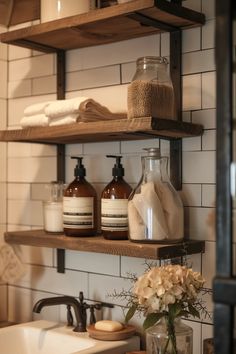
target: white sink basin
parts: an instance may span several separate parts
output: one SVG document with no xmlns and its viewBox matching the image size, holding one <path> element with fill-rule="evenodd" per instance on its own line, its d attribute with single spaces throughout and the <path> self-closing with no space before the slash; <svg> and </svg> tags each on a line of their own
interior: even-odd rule
<svg viewBox="0 0 236 354">
<path fill-rule="evenodd" d="M 72 328 L 51 322 L 45 321 L 34 321 L 28 323 L 12 326 L 0 329 L 0 348 L 2 354 L 82 354 L 104 353 L 123 354 L 127 351 L 139 349 L 139 338 L 135 336 L 125 340 L 119 341 L 100 341 L 90 338 L 87 332 L 83 333 L 73 332 Z"/>
</svg>

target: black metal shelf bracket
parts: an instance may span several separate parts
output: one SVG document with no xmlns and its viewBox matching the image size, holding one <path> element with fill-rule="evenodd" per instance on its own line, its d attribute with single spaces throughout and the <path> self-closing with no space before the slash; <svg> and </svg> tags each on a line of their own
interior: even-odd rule
<svg viewBox="0 0 236 354">
<path fill-rule="evenodd" d="M 174 88 L 175 104 L 176 112 L 177 116 L 177 120 L 182 121 L 182 88 L 181 71 L 181 67 L 182 45 L 181 47 L 182 39 L 182 32 L 181 29 L 170 32 L 170 73 Z M 182 139 L 178 139 L 176 140 L 170 140 L 170 178 L 172 183 L 176 190 L 182 190 Z"/>
<path fill-rule="evenodd" d="M 65 51 L 60 50 L 56 52 L 57 58 L 57 99 L 64 99 L 65 97 L 65 72 L 66 58 Z M 63 144 L 57 144 L 57 180 L 65 182 L 65 145 Z M 65 250 L 63 249 L 57 249 L 57 272 L 60 273 L 64 273 L 65 271 Z"/>
</svg>

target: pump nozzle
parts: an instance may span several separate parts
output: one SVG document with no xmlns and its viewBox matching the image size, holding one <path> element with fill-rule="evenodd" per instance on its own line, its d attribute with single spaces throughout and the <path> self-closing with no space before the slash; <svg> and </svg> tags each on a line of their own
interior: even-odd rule
<svg viewBox="0 0 236 354">
<path fill-rule="evenodd" d="M 112 171 L 112 175 L 115 177 L 123 177 L 124 175 L 124 169 L 121 163 L 121 160 L 122 156 L 112 155 L 106 155 L 106 157 L 110 158 L 114 158 L 116 159 L 116 163 L 115 163 L 113 168 Z"/>
<path fill-rule="evenodd" d="M 79 177 L 77 176 L 82 177 L 86 176 L 86 171 L 83 164 L 82 163 L 83 157 L 73 156 L 71 156 L 71 159 L 77 159 L 77 164 L 74 170 L 74 176 Z"/>
</svg>

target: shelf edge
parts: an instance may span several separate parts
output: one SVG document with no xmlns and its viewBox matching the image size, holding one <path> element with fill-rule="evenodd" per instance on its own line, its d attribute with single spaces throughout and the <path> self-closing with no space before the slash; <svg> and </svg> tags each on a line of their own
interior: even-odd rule
<svg viewBox="0 0 236 354">
<path fill-rule="evenodd" d="M 62 234 L 58 235 L 47 234 L 42 230 L 32 230 L 30 231 L 26 231 L 6 232 L 4 235 L 5 241 L 10 244 L 18 244 L 39 247 L 55 248 L 73 250 L 77 251 L 110 254 L 120 256 L 124 256 L 137 258 L 156 259 L 164 259 L 184 256 L 188 254 L 192 254 L 204 252 L 205 248 L 205 241 L 187 240 L 182 243 L 174 244 L 157 244 L 135 243 L 125 240 L 126 241 L 117 240 L 113 241 L 109 240 L 105 240 L 102 236 L 86 237 L 67 237 Z"/>
</svg>

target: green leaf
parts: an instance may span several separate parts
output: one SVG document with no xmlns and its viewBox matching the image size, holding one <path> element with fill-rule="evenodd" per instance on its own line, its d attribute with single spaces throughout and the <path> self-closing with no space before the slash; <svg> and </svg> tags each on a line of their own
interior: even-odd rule
<svg viewBox="0 0 236 354">
<path fill-rule="evenodd" d="M 129 309 L 125 317 L 125 323 L 128 323 L 131 318 L 132 318 L 136 311 L 137 307 L 137 305 L 132 305 Z"/>
<path fill-rule="evenodd" d="M 143 324 L 143 328 L 146 330 L 148 328 L 152 326 L 164 316 L 164 314 L 162 313 L 150 313 L 152 314 L 148 314 Z"/>
<path fill-rule="evenodd" d="M 179 316 L 182 310 L 182 308 L 180 304 L 179 303 L 175 303 L 170 305 L 169 306 L 169 314 L 170 318 L 174 319 L 175 318 Z"/>
<path fill-rule="evenodd" d="M 186 317 L 190 314 L 189 311 L 185 310 L 184 310 L 180 311 L 180 313 L 178 315 L 178 317 Z"/>
<path fill-rule="evenodd" d="M 190 314 L 194 317 L 200 318 L 199 311 L 194 308 L 191 304 L 188 304 L 188 309 Z"/>
</svg>

